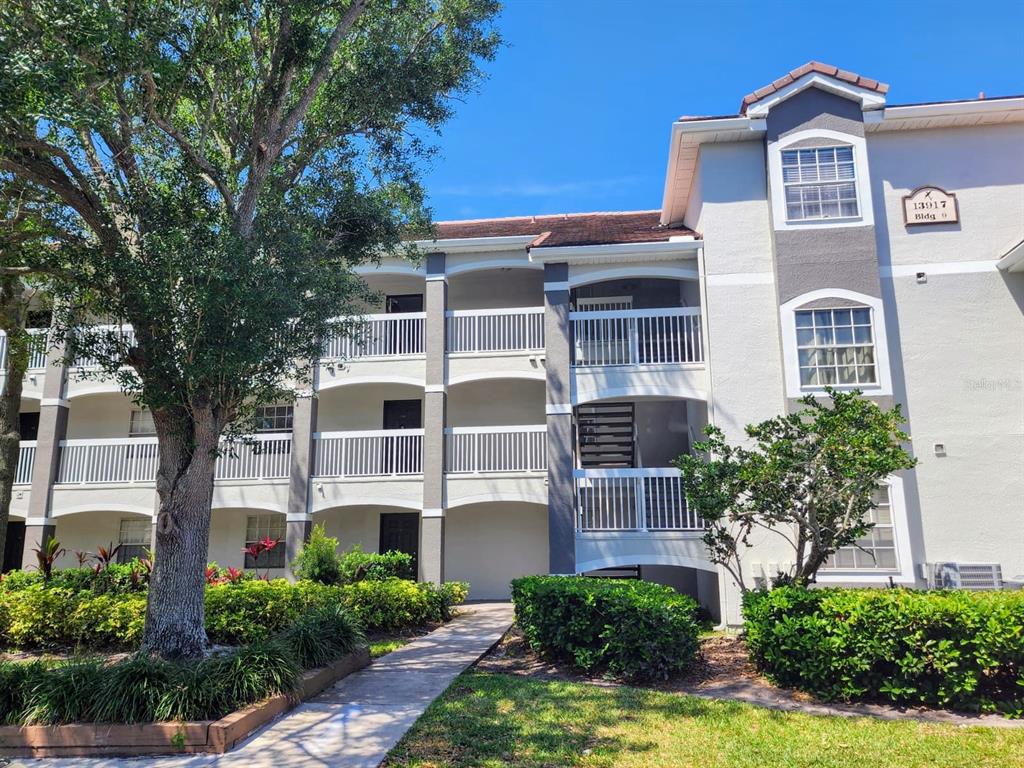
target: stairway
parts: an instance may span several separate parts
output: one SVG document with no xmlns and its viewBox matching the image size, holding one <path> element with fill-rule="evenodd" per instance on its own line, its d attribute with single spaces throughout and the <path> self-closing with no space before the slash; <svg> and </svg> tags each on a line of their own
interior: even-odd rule
<svg viewBox="0 0 1024 768">
<path fill-rule="evenodd" d="M 576 416 L 581 468 L 633 468 L 636 463 L 634 433 L 634 403 L 596 403 L 578 406 Z"/>
</svg>

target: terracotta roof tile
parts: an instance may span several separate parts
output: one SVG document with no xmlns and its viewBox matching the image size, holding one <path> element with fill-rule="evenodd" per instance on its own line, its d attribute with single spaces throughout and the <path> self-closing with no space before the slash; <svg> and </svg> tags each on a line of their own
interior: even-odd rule
<svg viewBox="0 0 1024 768">
<path fill-rule="evenodd" d="M 869 90 L 884 94 L 888 92 L 888 85 L 846 70 L 841 70 L 834 66 L 815 61 L 811 61 L 793 70 L 783 77 L 776 80 L 772 83 L 756 90 L 744 97 L 740 107 L 740 114 L 746 114 L 747 108 L 752 104 L 780 90 L 790 83 L 808 74 L 815 72 L 839 79 Z"/>
<path fill-rule="evenodd" d="M 579 214 L 545 215 L 458 221 L 443 221 L 435 223 L 435 234 L 438 239 L 451 239 L 529 235 L 536 236 L 531 248 L 653 242 L 664 242 L 675 236 L 696 235 L 693 231 L 683 227 L 661 227 L 659 210 L 648 211 L 583 213 Z"/>
</svg>

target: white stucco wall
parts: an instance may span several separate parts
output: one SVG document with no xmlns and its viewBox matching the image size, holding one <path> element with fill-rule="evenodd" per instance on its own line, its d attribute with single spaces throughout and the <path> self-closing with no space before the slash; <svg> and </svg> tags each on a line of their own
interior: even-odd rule
<svg viewBox="0 0 1024 768">
<path fill-rule="evenodd" d="M 537 504 L 486 503 L 449 510 L 445 524 L 445 579 L 453 581 L 469 581 L 471 599 L 507 599 L 510 594 L 509 582 L 517 576 L 546 573 L 548 566 L 548 521 L 546 508 Z"/>
<path fill-rule="evenodd" d="M 918 468 L 908 475 L 908 505 L 918 562 L 999 562 L 1005 579 L 1024 576 L 1024 275 L 997 272 L 991 265 L 1024 235 L 1024 124 L 871 134 L 869 144 L 879 252 L 887 310 L 896 400 L 906 406 Z M 907 227 L 903 224 L 902 197 L 925 183 L 956 193 L 960 222 L 955 224 Z M 943 444 L 946 456 L 936 456 L 934 445 Z M 917 271 L 924 272 L 926 282 L 918 283 Z"/>
<path fill-rule="evenodd" d="M 121 393 L 106 393 L 108 394 L 86 395 L 73 398 L 69 409 L 67 433 L 67 439 L 106 438 L 124 438 L 129 436 L 130 415 L 133 408 L 131 401 Z"/>
</svg>

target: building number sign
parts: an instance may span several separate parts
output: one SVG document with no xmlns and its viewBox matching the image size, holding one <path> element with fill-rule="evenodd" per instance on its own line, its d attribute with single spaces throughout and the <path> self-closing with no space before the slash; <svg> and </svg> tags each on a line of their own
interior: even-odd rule
<svg viewBox="0 0 1024 768">
<path fill-rule="evenodd" d="M 915 225 L 959 222 L 956 195 L 934 186 L 923 186 L 916 189 L 908 195 L 903 197 L 904 220 L 906 225 Z"/>
</svg>

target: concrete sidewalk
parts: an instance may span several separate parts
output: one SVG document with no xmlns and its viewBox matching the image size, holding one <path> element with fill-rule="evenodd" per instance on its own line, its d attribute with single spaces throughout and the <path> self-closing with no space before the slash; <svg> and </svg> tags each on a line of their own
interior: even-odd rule
<svg viewBox="0 0 1024 768">
<path fill-rule="evenodd" d="M 38 768 L 141 766 L 160 768 L 184 768 L 194 766 L 215 766 L 228 768 L 288 768 L 303 766 L 330 766 L 334 768 L 375 768 L 427 707 L 463 671 L 497 642 L 513 621 L 511 604 L 486 603 L 463 606 L 461 615 L 451 623 L 383 657 L 293 710 L 234 750 L 226 754 L 157 758 L 70 758 L 30 760 L 12 759 L 11 765 Z"/>
</svg>

